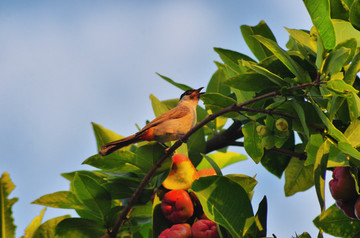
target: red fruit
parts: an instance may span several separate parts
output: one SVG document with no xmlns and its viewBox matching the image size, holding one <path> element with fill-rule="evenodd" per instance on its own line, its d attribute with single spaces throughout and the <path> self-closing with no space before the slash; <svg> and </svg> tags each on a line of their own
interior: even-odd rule
<svg viewBox="0 0 360 238">
<path fill-rule="evenodd" d="M 354 207 L 355 205 L 355 201 L 350 201 L 344 202 L 340 201 L 336 201 L 336 204 L 339 209 L 343 211 L 346 216 L 353 219 L 357 219 L 356 214 L 355 216 L 355 211 Z"/>
<path fill-rule="evenodd" d="M 356 200 L 355 199 L 359 196 L 358 195 L 356 191 L 355 182 L 353 178 L 350 173 L 350 168 L 348 167 L 336 167 L 333 173 L 333 178 L 329 183 L 330 191 L 334 199 L 338 201 L 343 201 L 343 202 Z"/>
<path fill-rule="evenodd" d="M 201 219 L 203 220 L 199 220 L 193 224 L 191 229 L 193 237 L 194 238 L 219 238 L 219 236 L 216 224 L 213 221 L 209 220 L 205 220 Z"/>
<path fill-rule="evenodd" d="M 356 219 L 360 219 L 360 196 L 356 201 L 354 205 L 354 210 L 355 216 L 358 218 Z"/>
<path fill-rule="evenodd" d="M 176 224 L 169 228 L 167 229 L 160 233 L 161 234 L 157 237 L 160 238 L 191 238 L 192 236 L 190 226 L 189 224 Z"/>
<path fill-rule="evenodd" d="M 167 220 L 171 221 L 173 223 L 182 223 L 186 222 L 186 220 L 192 216 L 194 211 L 194 207 L 191 199 L 189 195 L 186 191 L 182 190 L 173 190 L 165 194 L 162 200 L 161 207 L 162 212 Z"/>
</svg>

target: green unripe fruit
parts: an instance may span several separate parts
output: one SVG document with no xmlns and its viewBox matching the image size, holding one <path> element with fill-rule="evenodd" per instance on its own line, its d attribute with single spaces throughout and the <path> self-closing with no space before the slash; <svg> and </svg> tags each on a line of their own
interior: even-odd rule
<svg viewBox="0 0 360 238">
<path fill-rule="evenodd" d="M 256 127 L 257 134 L 262 137 L 267 135 L 269 134 L 269 130 L 266 126 L 262 125 L 260 125 Z"/>
<path fill-rule="evenodd" d="M 285 119 L 281 118 L 277 120 L 275 124 L 277 130 L 281 131 L 282 132 L 288 131 L 288 123 Z"/>
</svg>

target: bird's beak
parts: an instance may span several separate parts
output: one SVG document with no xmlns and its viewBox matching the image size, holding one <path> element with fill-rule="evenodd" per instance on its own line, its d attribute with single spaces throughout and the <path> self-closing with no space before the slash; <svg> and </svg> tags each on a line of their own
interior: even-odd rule
<svg viewBox="0 0 360 238">
<path fill-rule="evenodd" d="M 205 87 L 201 87 L 198 89 L 194 91 L 196 92 L 200 95 L 205 94 L 205 92 L 199 92 Z"/>
</svg>

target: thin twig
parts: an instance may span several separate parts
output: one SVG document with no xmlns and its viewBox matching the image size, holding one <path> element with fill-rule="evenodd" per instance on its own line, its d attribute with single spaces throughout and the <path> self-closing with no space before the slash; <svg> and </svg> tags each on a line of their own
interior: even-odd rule
<svg viewBox="0 0 360 238">
<path fill-rule="evenodd" d="M 126 219 L 129 212 L 134 205 L 141 193 L 152 178 L 157 170 L 165 160 L 165 159 L 169 157 L 174 153 L 176 149 L 180 147 L 183 142 L 188 140 L 191 135 L 214 119 L 227 113 L 239 111 L 246 106 L 259 101 L 265 99 L 281 95 L 281 90 L 277 90 L 259 96 L 245 102 L 239 104 L 235 104 L 218 111 L 210 115 L 196 125 L 187 133 L 179 140 L 174 143 L 159 160 L 157 160 L 151 169 L 150 169 L 141 182 L 128 201 L 122 212 L 119 216 L 111 232 L 104 235 L 103 238 L 105 237 L 116 238 L 120 227 Z M 321 82 L 318 80 L 314 80 L 316 81 L 310 83 L 306 83 L 288 88 L 287 91 L 294 91 L 314 86 L 319 86 Z"/>
</svg>

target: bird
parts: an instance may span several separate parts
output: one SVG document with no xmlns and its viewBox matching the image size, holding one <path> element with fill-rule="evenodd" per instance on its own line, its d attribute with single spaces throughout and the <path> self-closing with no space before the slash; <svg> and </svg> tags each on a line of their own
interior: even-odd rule
<svg viewBox="0 0 360 238">
<path fill-rule="evenodd" d="M 201 95 L 205 93 L 200 91 L 204 88 L 202 87 L 198 89 L 191 89 L 184 92 L 181 96 L 177 106 L 154 119 L 138 132 L 129 136 L 106 144 L 101 146 L 99 152 L 100 156 L 106 156 L 122 148 L 141 141 L 155 141 L 163 143 L 180 139 L 184 135 L 196 124 L 197 117 L 196 116 L 196 108 Z"/>
</svg>

